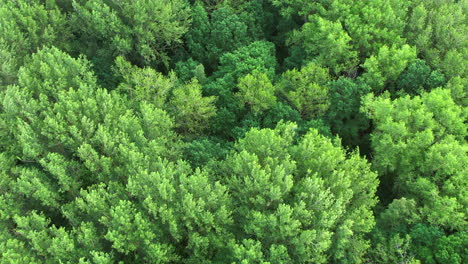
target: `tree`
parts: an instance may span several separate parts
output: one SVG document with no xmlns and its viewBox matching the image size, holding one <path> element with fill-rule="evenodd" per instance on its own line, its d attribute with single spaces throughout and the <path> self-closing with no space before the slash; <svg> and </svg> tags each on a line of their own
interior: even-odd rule
<svg viewBox="0 0 468 264">
<path fill-rule="evenodd" d="M 15 203 L 12 209 L 2 208 L 1 226 L 8 226 L 8 235 L 2 237 L 1 244 L 12 250 L 27 247 L 31 249 L 29 256 L 39 262 L 47 261 L 58 262 L 77 262 L 81 259 L 148 261 L 162 260 L 166 262 L 178 259 L 184 250 L 192 250 L 192 259 L 211 258 L 217 253 L 207 243 L 211 235 L 210 223 L 229 223 L 229 212 L 223 207 L 211 218 L 207 217 L 215 202 L 222 206 L 229 205 L 224 187 L 209 182 L 207 174 L 199 172 L 193 175 L 187 165 L 165 161 L 177 158 L 177 138 L 172 131 L 173 122 L 165 112 L 148 103 L 141 102 L 135 108 L 116 92 L 110 93 L 98 87 L 86 61 L 74 59 L 54 48 L 39 51 L 26 66 L 20 70 L 19 86 L 9 86 L 5 94 L 2 117 L 9 128 L 8 136 L 12 137 L 16 143 L 2 153 L 1 175 L 9 175 L 1 183 L 2 194 L 0 200 L 4 205 Z M 170 191 L 172 187 L 177 188 L 170 192 L 181 199 L 178 204 L 169 193 L 162 194 L 162 190 Z M 149 219 L 159 219 L 159 224 L 149 225 Z M 164 211 L 161 206 L 164 202 L 172 207 Z M 198 212 L 204 216 L 204 222 L 197 216 Z M 206 191 L 208 196 L 201 195 L 200 190 Z M 149 197 L 148 193 L 163 195 Z M 164 185 L 155 186 L 156 181 Z M 40 62 L 44 67 L 36 67 Z M 201 212 L 204 205 L 207 211 Z"/>
<path fill-rule="evenodd" d="M 456 77 L 451 79 L 450 80 L 445 87 L 451 91 L 451 95 L 455 103 L 456 103 L 461 106 L 466 108 L 468 105 L 468 81 L 466 78 Z"/>
<path fill-rule="evenodd" d="M 430 66 L 440 70 L 449 78 L 457 76 L 466 76 L 467 68 L 463 62 L 466 61 L 466 43 L 465 36 L 467 35 L 466 16 L 464 11 L 465 7 L 463 2 L 455 1 L 447 1 L 441 2 L 440 1 L 413 1 L 404 36 L 408 39 L 409 44 L 416 46 L 418 50 L 418 54 L 428 62 Z"/>
<path fill-rule="evenodd" d="M 336 42 L 332 39 L 326 40 L 334 47 L 340 47 L 343 52 L 343 47 L 347 47 L 347 40 L 349 37 L 352 53 L 358 52 L 358 56 L 361 61 L 365 58 L 377 53 L 382 46 L 403 45 L 405 40 L 402 37 L 405 26 L 405 20 L 408 8 L 408 3 L 404 1 L 384 1 L 376 0 L 355 2 L 347 0 L 337 1 L 319 0 L 321 1 L 289 0 L 271 0 L 272 4 L 280 9 L 281 16 L 289 17 L 299 17 L 305 25 L 310 28 L 310 23 L 318 17 L 323 21 L 323 25 L 329 24 L 318 31 L 324 36 L 321 38 L 327 38 L 326 29 L 333 29 L 334 36 L 341 40 Z M 341 27 L 347 31 L 342 33 Z"/>
<path fill-rule="evenodd" d="M 0 54 L 2 61 L 0 69 L 0 85 L 5 85 L 15 83 L 17 71 L 23 64 L 25 59 L 32 53 L 43 46 L 56 45 L 66 49 L 69 45 L 71 34 L 67 26 L 66 16 L 60 12 L 55 4 L 44 5 L 36 1 L 12 1 L 2 0 L 0 3 L 0 24 L 3 26 L 0 30 Z"/>
<path fill-rule="evenodd" d="M 188 144 L 184 145 L 183 150 L 184 159 L 191 164 L 191 166 L 195 168 L 204 166 L 209 163 L 223 159 L 228 153 L 231 148 L 232 142 L 224 142 L 214 137 L 208 138 L 202 138 L 196 139 L 192 141 Z"/>
<path fill-rule="evenodd" d="M 300 45 L 307 55 L 306 56 L 305 61 L 313 61 L 322 66 L 330 69 L 336 76 L 342 72 L 350 72 L 357 66 L 357 53 L 352 48 L 350 44 L 351 39 L 339 22 L 335 22 L 329 21 L 317 15 L 313 15 L 309 17 L 308 22 L 303 25 L 299 31 L 294 31 L 289 42 L 290 45 Z"/>
<path fill-rule="evenodd" d="M 463 232 L 457 232 L 450 235 L 446 235 L 443 229 L 437 226 L 433 226 L 426 223 L 421 223 L 421 217 L 419 214 L 416 202 L 412 199 L 408 199 L 404 198 L 394 200 L 380 216 L 377 220 L 377 224 L 372 233 L 374 247 L 369 251 L 368 258 L 378 262 L 414 261 L 412 263 L 462 263 L 466 259 L 463 244 L 467 242 L 466 234 Z"/>
<path fill-rule="evenodd" d="M 0 263 L 182 263 L 186 264 L 205 263 L 341 263 L 460 264 L 468 262 L 467 208 L 468 126 L 466 0 L 365 0 L 134 0 L 0 0 Z"/>
<path fill-rule="evenodd" d="M 346 78 L 341 78 L 337 80 L 331 81 L 328 85 L 330 102 L 329 107 L 326 113 L 326 120 L 331 126 L 333 132 L 337 134 L 342 138 L 344 145 L 353 147 L 360 146 L 365 152 L 367 147 L 368 136 L 366 136 L 367 132 L 370 127 L 370 122 L 367 116 L 360 112 L 361 98 L 363 97 L 371 91 L 370 87 L 364 83 Z"/>
<path fill-rule="evenodd" d="M 310 262 L 321 263 L 331 261 L 339 262 L 346 259 L 350 262 L 359 262 L 359 258 L 367 247 L 362 235 L 370 230 L 374 222 L 370 209 L 375 203 L 374 191 L 377 185 L 376 175 L 369 168 L 369 164 L 355 153 L 348 157 L 338 143 L 319 135 L 316 130 L 310 130 L 297 144 L 293 144 L 295 125 L 281 123 L 274 129 L 253 129 L 235 144 L 236 151 L 232 153 L 214 169 L 218 178 L 227 185 L 232 194 L 233 201 L 237 206 L 233 210 L 233 214 L 236 242 L 233 246 L 235 260 L 240 261 L 245 258 L 252 259 L 258 262 L 267 261 L 274 263 L 299 263 Z"/>
<path fill-rule="evenodd" d="M 247 75 L 239 80 L 238 86 L 239 90 L 238 95 L 243 103 L 249 105 L 253 112 L 259 112 L 271 108 L 276 102 L 275 92 L 275 88 L 268 78 L 268 76 L 264 73 L 254 70 L 252 73 Z"/>
<path fill-rule="evenodd" d="M 141 68 L 132 65 L 121 57 L 118 57 L 115 62 L 116 66 L 116 72 L 123 80 L 118 87 L 119 90 L 127 94 L 137 102 L 143 101 L 147 101 L 152 103 L 159 108 L 163 108 L 166 103 L 171 92 L 178 84 L 178 80 L 176 75 L 173 72 L 166 76 L 150 67 Z"/>
<path fill-rule="evenodd" d="M 301 121 L 301 117 L 298 111 L 294 109 L 286 103 L 281 101 L 277 101 L 275 105 L 269 110 L 267 112 L 264 118 L 263 119 L 263 127 L 268 128 L 274 128 L 278 122 L 282 120 L 286 122 L 287 121 L 295 122 L 297 123 Z"/>
<path fill-rule="evenodd" d="M 210 82 L 204 88 L 207 95 L 218 97 L 217 104 L 218 111 L 211 128 L 216 134 L 228 139 L 236 139 L 249 129 L 250 125 L 240 130 L 243 132 L 236 132 L 235 127 L 238 127 L 240 122 L 248 111 L 240 101 L 239 97 L 235 96 L 238 80 L 246 75 L 251 73 L 255 70 L 265 74 L 269 79 L 273 79 L 277 65 L 275 54 L 275 48 L 273 43 L 264 41 L 257 41 L 229 53 L 225 53 L 220 59 L 220 65 L 218 70 L 213 75 Z"/>
<path fill-rule="evenodd" d="M 207 79 L 205 71 L 205 67 L 200 63 L 190 58 L 186 61 L 181 61 L 176 63 L 175 69 L 174 69 L 177 74 L 178 79 L 183 82 L 186 82 L 192 79 L 192 78 L 196 78 L 200 84 L 202 84 L 206 83 Z"/>
<path fill-rule="evenodd" d="M 394 191 L 393 198 L 401 197 L 413 200 L 412 219 L 402 225 L 402 229 L 382 228 L 391 234 L 398 232 L 404 234 L 409 232 L 417 248 L 419 244 L 427 249 L 434 246 L 426 245 L 427 239 L 410 232 L 416 223 L 427 225 L 430 231 L 439 226 L 451 234 L 461 232 L 466 228 L 465 210 L 466 198 L 466 168 L 467 160 L 465 139 L 467 131 L 466 122 L 466 112 L 452 100 L 450 90 L 438 88 L 429 92 L 425 92 L 420 96 L 411 97 L 407 96 L 392 100 L 387 97 L 374 98 L 371 94 L 364 101 L 364 109 L 374 123 L 375 129 L 371 136 L 372 144 L 374 151 L 374 165 L 383 176 L 387 175 L 386 181 L 390 181 Z M 415 252 L 424 262 L 432 263 L 434 258 L 434 250 L 430 249 L 430 257 L 422 251 Z M 383 214 L 388 215 L 395 215 L 390 206 Z M 387 223 L 394 223 L 401 220 L 392 220 Z"/>
<path fill-rule="evenodd" d="M 111 71 L 112 64 L 117 56 L 123 56 L 136 65 L 168 68 L 169 64 L 168 52 L 181 42 L 182 36 L 188 31 L 190 23 L 189 8 L 186 1 L 182 0 L 170 1 L 152 1 L 140 0 L 132 2 L 93 0 L 91 1 L 75 1 L 73 5 L 74 11 L 71 15 L 71 24 L 74 32 L 79 38 L 75 41 L 74 51 L 88 56 L 92 61 L 99 76 L 104 79 L 103 83 L 109 86 L 115 85 L 115 81 Z"/>
<path fill-rule="evenodd" d="M 185 36 L 185 41 L 189 53 L 193 59 L 201 62 L 206 64 L 207 67 L 209 67 L 207 59 L 208 59 L 206 46 L 203 41 L 208 38 L 211 30 L 211 24 L 206 10 L 204 4 L 200 1 L 196 1 L 192 7 L 192 23 L 190 28 Z"/>
<path fill-rule="evenodd" d="M 465 112 L 457 105 L 453 101 L 448 90 L 436 89 L 429 93 L 425 93 L 420 97 L 416 96 L 412 99 L 408 96 L 391 101 L 387 98 L 365 98 L 365 108 L 370 114 L 376 128 L 371 137 L 374 151 L 374 163 L 381 173 L 395 175 L 394 184 L 395 191 L 399 194 L 416 199 L 423 209 L 423 213 L 429 222 L 453 229 L 458 230 L 465 225 L 463 209 L 463 180 L 466 168 L 462 166 L 467 162 L 465 152 L 464 139 L 466 135 Z"/>
<path fill-rule="evenodd" d="M 326 84 L 330 79 L 330 77 L 327 69 L 319 66 L 315 63 L 310 63 L 305 66 L 299 71 L 295 69 L 283 73 L 282 77 L 278 84 L 278 88 L 292 105 L 300 112 L 304 119 L 308 119 L 321 116 L 328 108 L 329 104 L 328 97 L 328 90 Z"/>
<path fill-rule="evenodd" d="M 446 82 L 445 80 L 445 76 L 438 71 L 431 71 L 431 69 L 424 61 L 420 60 L 416 60 L 408 66 L 406 70 L 400 74 L 396 82 L 397 89 L 405 92 L 411 94 L 420 94 L 422 91 L 444 86 Z"/>
<path fill-rule="evenodd" d="M 193 24 L 186 37 L 190 55 L 195 59 L 203 63 L 208 68 L 210 72 L 217 69 L 219 59 L 224 53 L 233 51 L 246 45 L 252 41 L 252 37 L 248 36 L 247 26 L 235 12 L 232 8 L 227 5 L 222 6 L 216 9 L 209 15 L 204 6 L 199 0 L 193 6 L 194 11 L 193 20 Z"/>
<path fill-rule="evenodd" d="M 333 15 L 341 15 L 341 19 L 344 23 L 344 27 L 347 28 L 348 33 L 352 40 L 352 44 L 360 55 L 361 59 L 377 54 L 385 46 L 389 47 L 394 46 L 401 46 L 405 43 L 402 36 L 405 26 L 405 20 L 408 8 L 408 1 L 390 1 L 372 0 L 370 1 L 347 1 L 343 4 L 339 1 L 335 1 L 332 5 L 336 6 L 336 11 L 330 13 Z"/>
<path fill-rule="evenodd" d="M 401 73 L 405 70 L 406 66 L 416 59 L 416 50 L 408 45 L 403 45 L 401 48 L 394 46 L 390 48 L 386 46 L 380 48 L 377 56 L 372 56 L 365 61 L 363 65 L 362 65 L 366 72 L 360 76 L 362 80 L 372 88 L 374 92 L 381 93 L 388 83 L 396 80 Z"/>
<path fill-rule="evenodd" d="M 151 68 L 147 67 L 142 69 L 132 65 L 119 56 L 116 60 L 118 74 L 122 76 L 123 80 L 119 85 L 118 90 L 130 95 L 134 102 L 149 102 L 158 108 L 166 110 L 174 116 L 177 128 L 182 134 L 189 135 L 197 135 L 203 131 L 207 126 L 207 122 L 215 113 L 216 109 L 214 103 L 216 99 L 214 96 L 202 97 L 202 87 L 196 79 L 186 83 L 180 82 L 174 72 L 170 72 L 169 76 L 165 76 Z"/>
<path fill-rule="evenodd" d="M 277 66 L 277 62 L 275 56 L 275 47 L 273 43 L 265 41 L 255 41 L 248 45 L 240 48 L 232 52 L 224 54 L 220 59 L 220 63 L 219 70 L 213 74 L 218 78 L 223 78 L 229 81 L 233 80 L 234 82 L 243 76 L 255 70 L 265 72 L 270 79 L 274 76 Z"/>
<path fill-rule="evenodd" d="M 169 103 L 169 109 L 175 118 L 176 126 L 182 134 L 196 135 L 202 132 L 207 126 L 208 121 L 216 114 L 216 108 L 213 103 L 217 98 L 213 96 L 203 97 L 200 84 L 195 79 L 185 85 L 180 86 L 174 89 Z"/>
</svg>

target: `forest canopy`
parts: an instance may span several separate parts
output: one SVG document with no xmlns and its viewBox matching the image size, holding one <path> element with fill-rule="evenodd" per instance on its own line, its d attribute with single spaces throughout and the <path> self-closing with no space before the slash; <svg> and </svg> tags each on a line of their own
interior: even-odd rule
<svg viewBox="0 0 468 264">
<path fill-rule="evenodd" d="M 468 262 L 468 100 L 468 44 L 467 1 L 447 0 L 314 0 L 0 0 L 0 263 L 63 263 L 78 264 L 135 263 L 233 263 L 246 264 L 339 263 L 463 264 Z"/>
</svg>

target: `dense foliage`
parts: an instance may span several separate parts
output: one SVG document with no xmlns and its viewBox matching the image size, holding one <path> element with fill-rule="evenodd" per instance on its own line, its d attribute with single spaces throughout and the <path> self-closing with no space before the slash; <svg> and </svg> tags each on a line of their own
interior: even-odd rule
<svg viewBox="0 0 468 264">
<path fill-rule="evenodd" d="M 53 0 L 0 0 L 0 263 L 245 263 L 344 263 L 459 264 L 468 263 L 468 119 L 468 46 L 467 1 L 447 0 L 332 0 Z"/>
</svg>

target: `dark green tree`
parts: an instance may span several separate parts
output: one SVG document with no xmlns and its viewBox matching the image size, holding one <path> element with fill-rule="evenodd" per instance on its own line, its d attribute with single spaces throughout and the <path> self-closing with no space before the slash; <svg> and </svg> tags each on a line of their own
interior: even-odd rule
<svg viewBox="0 0 468 264">
<path fill-rule="evenodd" d="M 331 82 L 327 85 L 329 88 L 329 107 L 326 113 L 326 121 L 330 124 L 332 131 L 341 137 L 345 145 L 354 147 L 359 146 L 364 153 L 367 153 L 369 148 L 368 143 L 368 131 L 370 127 L 370 120 L 366 115 L 360 112 L 361 98 L 371 91 L 370 87 L 364 83 L 345 78 L 341 78 Z"/>
</svg>

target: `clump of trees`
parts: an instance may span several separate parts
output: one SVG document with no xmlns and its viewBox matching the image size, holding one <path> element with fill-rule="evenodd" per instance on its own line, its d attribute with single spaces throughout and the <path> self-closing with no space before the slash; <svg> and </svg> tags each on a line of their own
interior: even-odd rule
<svg viewBox="0 0 468 264">
<path fill-rule="evenodd" d="M 363 263 L 460 264 L 468 262 L 468 242 L 466 214 L 468 203 L 467 43 L 466 2 L 450 0 L 373 1 L 209 0 L 148 0 L 126 1 L 0 0 L 0 263 Z"/>
</svg>

